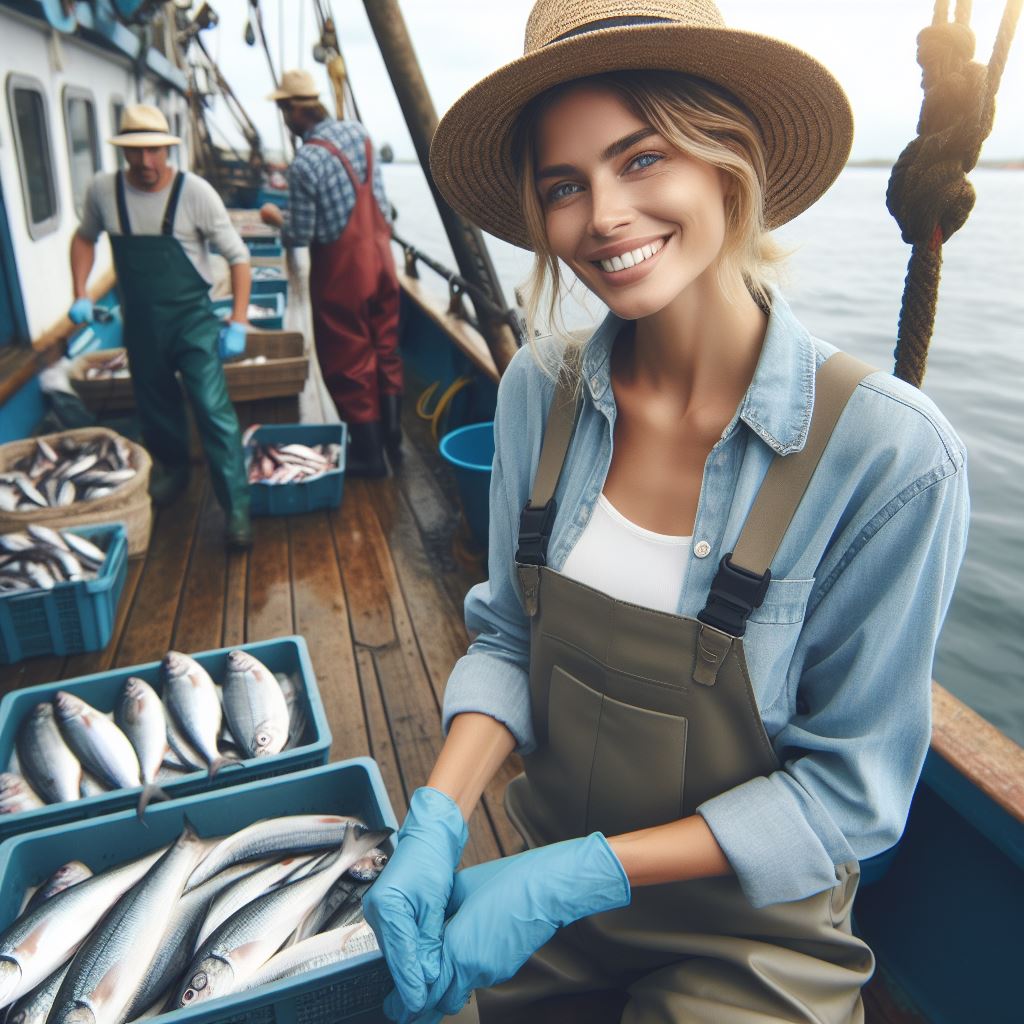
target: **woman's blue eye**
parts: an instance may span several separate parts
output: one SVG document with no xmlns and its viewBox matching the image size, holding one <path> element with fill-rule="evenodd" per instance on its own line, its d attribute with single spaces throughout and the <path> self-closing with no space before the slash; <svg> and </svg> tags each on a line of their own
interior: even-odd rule
<svg viewBox="0 0 1024 1024">
<path fill-rule="evenodd" d="M 627 169 L 644 169 L 661 160 L 662 156 L 656 153 L 642 153 L 630 161 Z"/>
<path fill-rule="evenodd" d="M 554 202 L 567 197 L 580 188 L 578 184 L 571 182 L 563 182 L 553 187 L 548 191 L 547 196 L 548 202 Z"/>
</svg>

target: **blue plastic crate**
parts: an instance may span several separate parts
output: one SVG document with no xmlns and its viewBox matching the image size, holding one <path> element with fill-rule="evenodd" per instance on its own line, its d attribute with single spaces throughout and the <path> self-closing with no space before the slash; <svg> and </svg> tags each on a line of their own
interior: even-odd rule
<svg viewBox="0 0 1024 1024">
<path fill-rule="evenodd" d="M 293 636 L 204 652 L 191 655 L 220 683 L 224 678 L 227 652 L 237 649 L 248 651 L 271 671 L 297 675 L 306 717 L 306 729 L 298 745 L 272 756 L 242 760 L 222 767 L 211 784 L 205 769 L 160 783 L 169 796 L 178 797 L 322 765 L 328 761 L 331 736 L 304 638 Z M 49 701 L 60 689 L 77 695 L 101 711 L 110 713 L 128 676 L 139 676 L 160 691 L 160 661 L 49 683 L 8 693 L 0 701 L 0 769 L 5 771 L 15 746 L 17 729 L 37 703 Z M 139 786 L 0 817 L 0 838 L 102 815 L 136 806 L 140 790 Z"/>
<path fill-rule="evenodd" d="M 146 854 L 171 841 L 181 832 L 185 815 L 203 837 L 226 834 L 268 817 L 306 813 L 358 815 L 372 828 L 398 827 L 376 763 L 368 758 L 358 758 L 274 779 L 252 782 L 225 790 L 150 806 L 144 825 L 129 811 L 9 840 L 0 847 L 0 931 L 7 927 L 17 915 L 26 887 L 42 883 L 55 869 L 71 859 L 82 860 L 96 872 Z M 360 955 L 342 965 L 326 967 L 247 992 L 174 1011 L 159 1018 L 169 1024 L 325 1024 L 343 1020 L 368 1024 L 383 1020 L 381 1004 L 392 984 L 382 955 L 377 951 Z"/>
<path fill-rule="evenodd" d="M 58 583 L 52 589 L 0 594 L 0 663 L 12 663 L 30 657 L 50 654 L 63 655 L 104 649 L 110 640 L 127 571 L 127 538 L 123 524 L 114 523 L 88 527 L 76 527 L 73 531 L 104 549 L 106 557 L 95 579 Z"/>
<path fill-rule="evenodd" d="M 252 305 L 273 308 L 273 313 L 263 316 L 251 317 L 249 322 L 254 327 L 275 330 L 283 329 L 283 324 L 285 304 L 285 295 L 279 294 L 253 296 L 250 301 Z M 220 298 L 212 302 L 215 314 L 223 320 L 229 319 L 233 309 L 233 297 Z"/>
<path fill-rule="evenodd" d="M 339 506 L 343 495 L 347 426 L 343 423 L 319 425 L 266 425 L 256 431 L 251 438 L 253 443 L 274 444 L 298 443 L 311 446 L 318 444 L 336 444 L 340 445 L 339 466 L 310 481 L 285 484 L 250 483 L 251 515 L 266 516 L 300 514 L 322 508 Z"/>
<path fill-rule="evenodd" d="M 262 238 L 250 238 L 244 240 L 249 249 L 251 256 L 255 258 L 274 258 L 283 256 L 283 246 L 279 238 L 270 239 Z"/>
<path fill-rule="evenodd" d="M 260 304 L 260 297 L 270 295 L 281 294 L 287 300 L 289 285 L 287 274 L 283 267 L 269 266 L 252 267 L 253 280 L 252 278 L 251 294 L 255 303 Z"/>
</svg>

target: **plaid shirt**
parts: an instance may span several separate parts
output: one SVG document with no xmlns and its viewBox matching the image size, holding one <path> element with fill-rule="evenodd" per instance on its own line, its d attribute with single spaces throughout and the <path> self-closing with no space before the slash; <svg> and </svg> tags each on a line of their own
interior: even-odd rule
<svg viewBox="0 0 1024 1024">
<path fill-rule="evenodd" d="M 302 145 L 288 171 L 289 206 L 282 232 L 282 243 L 291 248 L 307 246 L 312 242 L 329 243 L 338 238 L 344 230 L 355 203 L 355 193 L 348 175 L 340 161 L 329 151 L 319 146 Z M 331 143 L 344 153 L 362 182 L 366 176 L 365 140 L 369 137 L 362 125 L 356 121 L 327 119 L 315 126 L 304 138 L 305 143 L 314 138 L 320 138 Z M 380 171 L 380 163 L 375 153 L 372 188 L 379 206 L 390 224 L 390 206 L 385 193 Z"/>
</svg>

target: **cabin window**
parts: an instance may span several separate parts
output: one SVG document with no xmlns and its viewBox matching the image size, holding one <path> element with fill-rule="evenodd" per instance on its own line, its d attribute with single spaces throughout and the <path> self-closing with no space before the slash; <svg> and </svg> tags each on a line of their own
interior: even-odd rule
<svg viewBox="0 0 1024 1024">
<path fill-rule="evenodd" d="M 59 204 L 55 181 L 46 102 L 41 83 L 19 75 L 9 75 L 7 84 L 8 102 L 16 144 L 22 190 L 29 235 L 32 239 L 37 239 L 55 230 L 59 222 Z"/>
<path fill-rule="evenodd" d="M 122 117 L 126 105 L 121 97 L 113 97 L 110 102 L 111 132 L 112 136 L 119 134 Z M 119 169 L 123 169 L 126 165 L 123 148 L 119 146 L 113 146 L 116 156 L 117 165 Z"/>
<path fill-rule="evenodd" d="M 68 86 L 64 91 L 64 109 L 74 209 L 80 219 L 83 215 L 86 192 L 93 177 L 100 168 L 100 156 L 94 103 L 91 94 L 81 89 Z"/>
</svg>

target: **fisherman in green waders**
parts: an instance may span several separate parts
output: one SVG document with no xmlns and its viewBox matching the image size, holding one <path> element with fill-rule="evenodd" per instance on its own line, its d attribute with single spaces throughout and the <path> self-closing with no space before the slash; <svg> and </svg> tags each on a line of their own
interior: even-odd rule
<svg viewBox="0 0 1024 1024">
<path fill-rule="evenodd" d="M 75 298 L 68 315 L 74 323 L 90 323 L 94 307 L 86 292 L 86 282 L 94 263 L 96 242 L 105 229 L 110 235 L 124 322 L 124 335 L 144 442 L 160 466 L 149 490 L 156 506 L 169 505 L 187 486 L 190 468 L 187 419 L 182 394 L 175 375 L 179 373 L 194 413 L 216 496 L 227 516 L 225 543 L 231 549 L 251 546 L 250 502 L 238 421 L 228 395 L 221 360 L 244 353 L 251 278 L 248 250 L 233 227 L 220 197 L 205 180 L 168 166 L 169 147 L 182 141 L 171 134 L 164 114 L 153 106 L 138 105 L 125 108 L 119 134 L 109 141 L 123 150 L 128 170 L 97 175 L 88 188 L 81 224 L 73 237 L 70 256 Z M 212 281 L 208 243 L 213 242 L 229 263 L 234 308 L 226 326 L 215 316 L 209 294 Z"/>
</svg>

